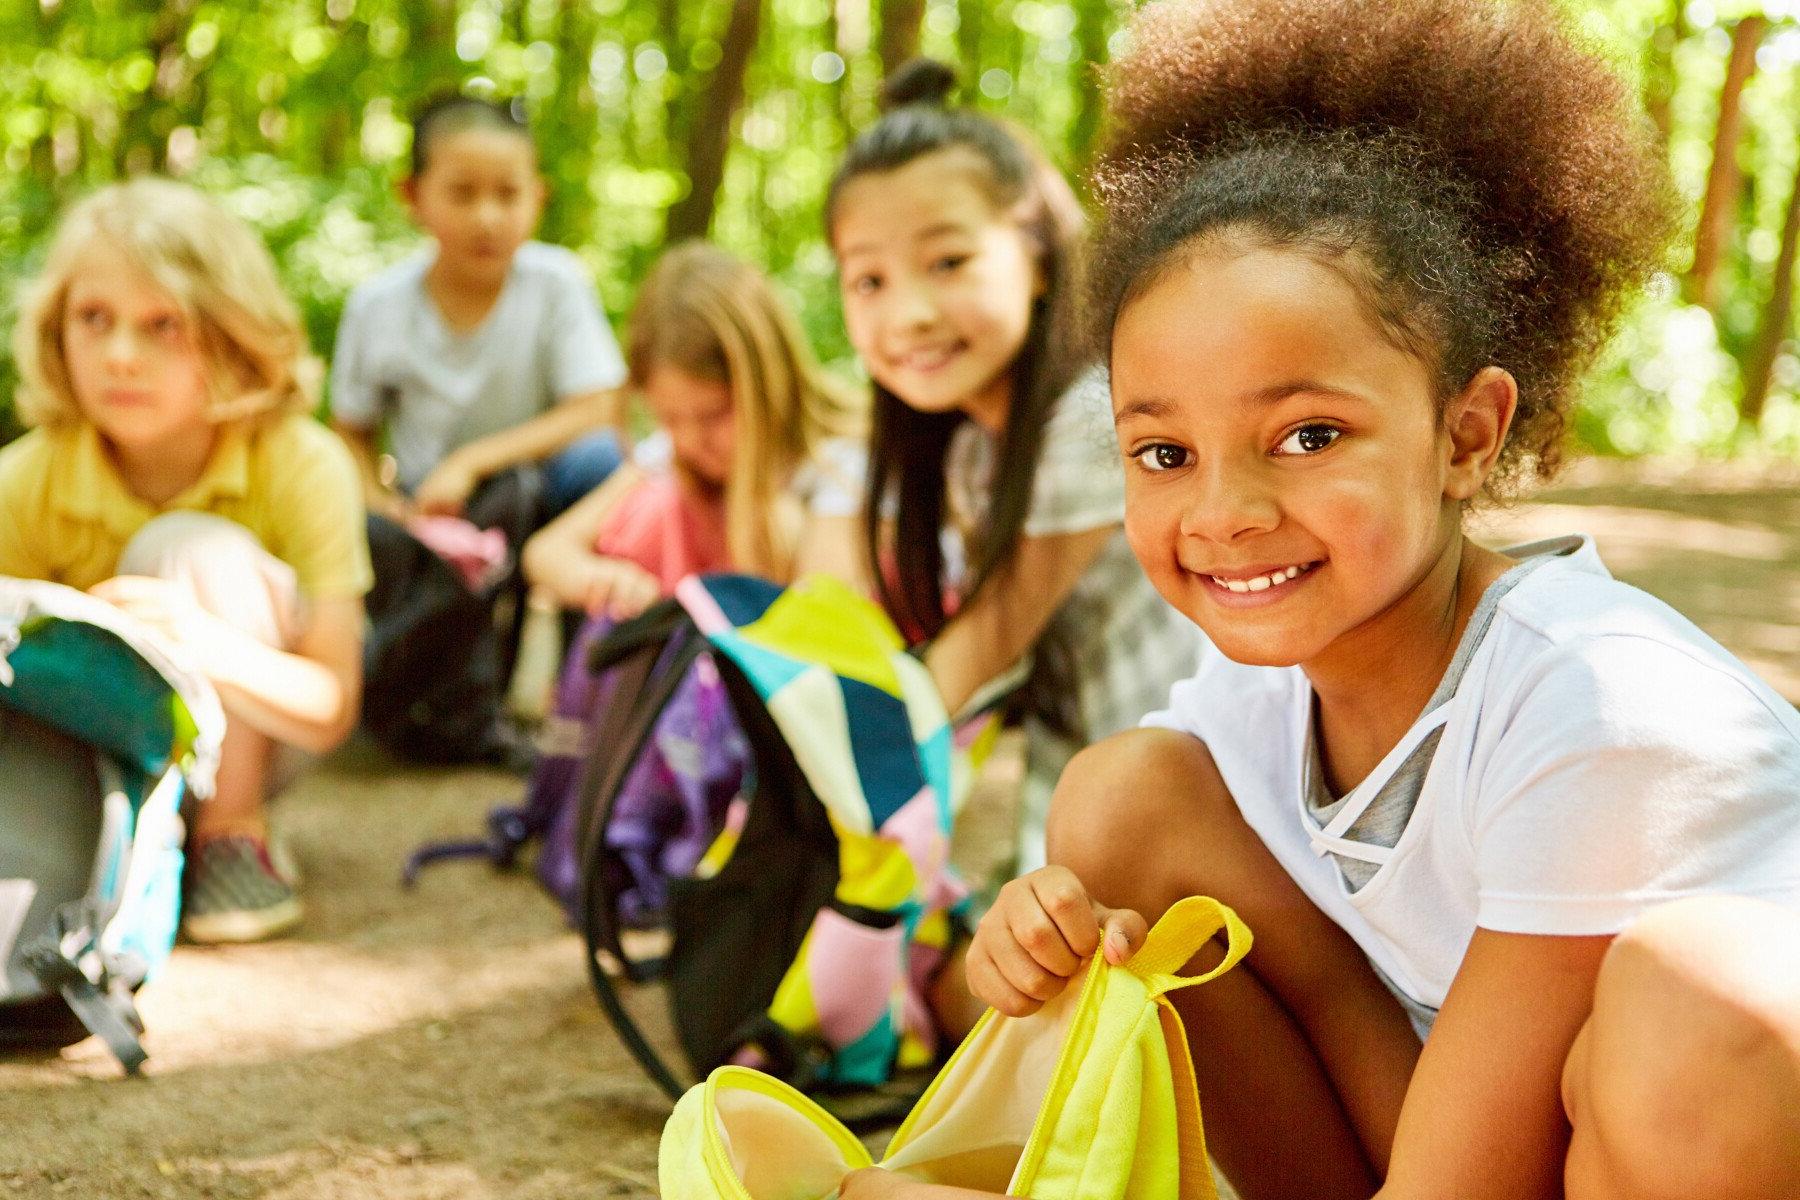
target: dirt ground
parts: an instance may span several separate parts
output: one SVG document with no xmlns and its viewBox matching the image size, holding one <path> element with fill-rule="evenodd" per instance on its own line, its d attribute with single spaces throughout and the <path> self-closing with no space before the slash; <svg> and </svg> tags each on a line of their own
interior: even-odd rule
<svg viewBox="0 0 1800 1200">
<path fill-rule="evenodd" d="M 296 938 L 230 950 L 182 946 L 142 998 L 152 1057 L 144 1079 L 126 1080 L 94 1040 L 49 1057 L 0 1059 L 0 1196 L 241 1198 L 245 1200 L 471 1200 L 653 1195 L 657 1138 L 668 1108 L 611 1034 L 586 983 L 579 943 L 528 874 L 499 875 L 480 865 L 440 865 L 411 892 L 398 887 L 399 864 L 420 840 L 473 833 L 490 804 L 517 797 L 520 781 L 497 771 L 399 769 L 356 747 L 326 763 L 281 802 L 277 815 L 306 874 L 307 921 Z M 1616 573 L 1671 601 L 1751 663 L 1792 700 L 1800 696 L 1800 468 L 1589 464 L 1534 503 L 1484 519 L 1484 537 L 1496 544 L 1576 530 L 1593 533 Z M 635 1001 L 644 1020 L 657 1021 L 647 995 Z"/>
</svg>

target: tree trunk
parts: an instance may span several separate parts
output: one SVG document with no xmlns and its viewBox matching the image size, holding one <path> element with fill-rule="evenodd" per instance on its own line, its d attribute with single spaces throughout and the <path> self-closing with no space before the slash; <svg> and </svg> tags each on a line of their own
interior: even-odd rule
<svg viewBox="0 0 1800 1200">
<path fill-rule="evenodd" d="M 1749 16 L 1741 19 L 1733 30 L 1731 55 L 1721 94 L 1713 148 L 1713 156 L 1696 231 L 1694 255 L 1688 279 L 1688 295 L 1696 302 L 1716 311 L 1718 269 L 1723 258 L 1742 185 L 1738 154 L 1741 126 L 1741 95 L 1755 69 L 1755 51 L 1768 22 L 1763 16 Z"/>
<path fill-rule="evenodd" d="M 891 75 L 902 65 L 919 54 L 921 27 L 926 7 L 925 0 L 881 0 L 878 49 L 884 77 Z"/>
<path fill-rule="evenodd" d="M 1753 426 L 1760 420 L 1767 397 L 1776 361 L 1790 331 L 1797 246 L 1800 242 L 1800 167 L 1797 167 L 1785 215 L 1779 251 L 1773 270 L 1773 286 L 1746 372 L 1741 411 L 1742 420 Z"/>
<path fill-rule="evenodd" d="M 167 128 L 159 129 L 156 116 L 173 108 L 174 83 L 191 21 L 191 6 L 187 3 L 157 5 L 144 48 L 158 71 L 152 82 L 121 115 L 119 139 L 115 147 L 115 172 L 120 175 L 134 173 L 139 169 L 160 170 L 165 166 L 167 147 Z"/>
<path fill-rule="evenodd" d="M 714 71 L 702 103 L 701 114 L 688 144 L 686 171 L 691 190 L 668 211 L 664 233 L 665 242 L 706 235 L 711 222 L 735 118 L 743 98 L 745 76 L 759 36 L 762 16 L 762 0 L 733 0 L 722 46 L 722 59 Z"/>
</svg>

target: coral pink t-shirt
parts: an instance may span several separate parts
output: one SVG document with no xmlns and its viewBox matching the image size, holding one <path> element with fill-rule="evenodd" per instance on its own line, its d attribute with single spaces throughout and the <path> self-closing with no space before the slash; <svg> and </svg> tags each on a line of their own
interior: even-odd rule
<svg viewBox="0 0 1800 1200">
<path fill-rule="evenodd" d="M 723 500 L 704 497 L 672 476 L 650 477 L 626 494 L 607 516 L 596 540 L 596 553 L 633 561 L 657 577 L 666 594 L 686 575 L 730 570 Z"/>
</svg>

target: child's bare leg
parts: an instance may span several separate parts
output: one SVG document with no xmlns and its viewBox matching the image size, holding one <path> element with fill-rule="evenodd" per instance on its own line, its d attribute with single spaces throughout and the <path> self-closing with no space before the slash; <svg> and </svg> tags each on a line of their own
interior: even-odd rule
<svg viewBox="0 0 1800 1200">
<path fill-rule="evenodd" d="M 1738 897 L 1703 897 L 1654 908 L 1616 940 L 1601 967 L 1592 1015 L 1572 1049 L 1564 1075 L 1564 1099 L 1574 1130 L 1565 1174 L 1567 1200 L 1787 1200 L 1800 1195 L 1800 916 L 1771 904 Z"/>
<path fill-rule="evenodd" d="M 197 845 L 211 838 L 244 834 L 266 841 L 267 833 L 265 806 L 274 746 L 270 738 L 240 721 L 228 721 L 222 744 L 215 791 L 212 797 L 194 806 L 192 812 L 192 840 Z"/>
<path fill-rule="evenodd" d="M 1245 1199 L 1368 1197 L 1378 1187 L 1387 1162 L 1402 1098 L 1421 1047 L 1405 1016 L 1352 941 L 1305 897 L 1244 822 L 1203 744 L 1190 737 L 1162 730 L 1138 730 L 1109 739 L 1077 755 L 1058 785 L 1049 821 L 1049 861 L 1071 868 L 1094 898 L 1107 906 L 1135 908 L 1151 921 L 1183 895 L 1207 893 L 1234 907 L 1250 926 L 1256 943 L 1243 966 L 1209 985 L 1176 994 L 1198 1072 L 1210 1150 Z"/>
<path fill-rule="evenodd" d="M 270 646 L 288 644 L 297 622 L 299 602 L 293 569 L 266 552 L 250 531 L 224 518 L 199 512 L 177 511 L 148 522 L 125 547 L 119 563 L 119 572 L 148 575 L 169 580 L 185 588 L 200 607 Z M 214 797 L 194 808 L 193 831 L 195 845 L 215 837 L 245 835 L 266 839 L 265 799 L 269 791 L 274 750 L 273 741 L 240 720 L 228 717 Z"/>
</svg>

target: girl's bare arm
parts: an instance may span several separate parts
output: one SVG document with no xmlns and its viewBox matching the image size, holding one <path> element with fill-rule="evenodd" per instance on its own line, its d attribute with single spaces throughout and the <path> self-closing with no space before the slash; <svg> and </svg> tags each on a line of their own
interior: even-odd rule
<svg viewBox="0 0 1800 1200">
<path fill-rule="evenodd" d="M 576 577 L 583 576 L 587 565 L 601 559 L 594 548 L 603 523 L 622 498 L 645 479 L 644 471 L 628 461 L 591 492 L 525 541 L 520 561 L 527 581 L 552 593 L 564 607 L 582 607 Z"/>
<path fill-rule="evenodd" d="M 1611 938 L 1509 934 L 1477 929 L 1411 1081 L 1401 1113 L 1389 1174 L 1377 1200 L 1561 1200 L 1569 1128 L 1561 1101 L 1561 1076 L 1572 1045 L 1592 1007 L 1595 981 Z"/>
<path fill-rule="evenodd" d="M 794 574 L 796 578 L 813 572 L 834 575 L 865 595 L 873 596 L 876 592 L 863 541 L 861 517 L 851 516 L 809 517 L 796 555 Z"/>
<path fill-rule="evenodd" d="M 220 621 L 213 646 L 202 654 L 206 672 L 216 686 L 227 712 L 274 739 L 319 754 L 338 746 L 354 727 L 360 715 L 362 641 L 364 614 L 361 598 L 340 598 L 314 601 L 308 625 L 290 652 L 269 646 Z"/>
<path fill-rule="evenodd" d="M 956 714 L 982 686 L 1012 667 L 1036 642 L 1052 617 L 1119 527 L 1105 526 L 1076 533 L 1023 537 L 1008 561 L 988 580 L 973 600 L 954 616 L 927 651 L 924 659 L 950 713 Z"/>
</svg>

